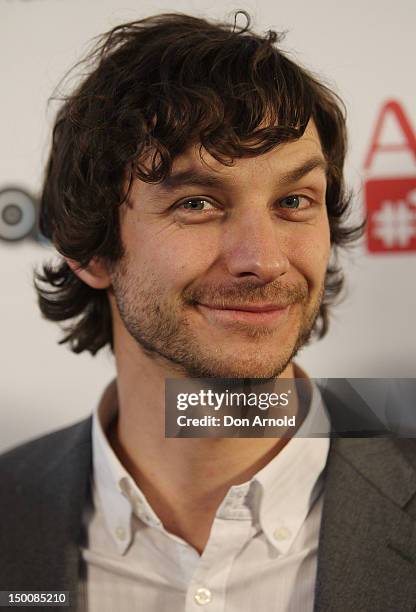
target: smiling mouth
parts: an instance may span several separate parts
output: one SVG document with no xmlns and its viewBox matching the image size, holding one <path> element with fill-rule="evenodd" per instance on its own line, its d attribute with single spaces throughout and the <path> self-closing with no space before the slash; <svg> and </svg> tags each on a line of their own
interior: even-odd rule
<svg viewBox="0 0 416 612">
<path fill-rule="evenodd" d="M 255 305 L 251 304 L 243 305 L 239 305 L 215 306 L 198 303 L 197 308 L 206 318 L 216 323 L 237 322 L 248 323 L 254 325 L 274 325 L 287 317 L 291 305 L 281 305 L 271 304 Z"/>
<path fill-rule="evenodd" d="M 278 310 L 284 310 L 288 305 L 280 305 L 272 303 L 260 304 L 233 305 L 216 305 L 206 304 L 200 303 L 200 305 L 217 310 L 235 310 L 249 312 L 266 312 Z"/>
</svg>

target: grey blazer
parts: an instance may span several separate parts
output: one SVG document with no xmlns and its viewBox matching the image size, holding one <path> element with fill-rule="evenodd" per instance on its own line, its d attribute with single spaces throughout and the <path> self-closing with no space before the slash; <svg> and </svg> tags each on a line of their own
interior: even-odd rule
<svg viewBox="0 0 416 612">
<path fill-rule="evenodd" d="M 365 426 L 352 427 L 354 412 L 359 411 L 359 398 L 349 397 L 348 405 L 329 392 L 324 393 L 334 432 L 326 468 L 325 494 L 318 555 L 318 565 L 314 611 L 319 612 L 410 612 L 416 609 L 416 440 L 382 437 L 365 438 Z M 80 560 L 79 547 L 82 524 L 82 512 L 88 498 L 91 467 L 91 417 L 79 423 L 20 446 L 0 457 L 0 590 L 65 590 L 71 593 L 71 611 L 77 610 L 77 597 Z M 369 429 L 375 430 L 371 414 L 368 423 Z M 44 608 L 48 610 L 64 610 L 69 608 Z M 346 432 L 350 437 L 337 437 Z"/>
</svg>

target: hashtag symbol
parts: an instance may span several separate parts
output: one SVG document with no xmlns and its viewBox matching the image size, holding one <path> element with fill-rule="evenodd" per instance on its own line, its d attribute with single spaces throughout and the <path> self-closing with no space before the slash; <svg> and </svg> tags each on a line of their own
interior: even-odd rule
<svg viewBox="0 0 416 612">
<path fill-rule="evenodd" d="M 401 247 L 407 247 L 416 232 L 416 215 L 406 203 L 405 201 L 399 201 L 397 204 L 390 201 L 384 201 L 380 210 L 374 214 L 374 235 L 383 241 L 385 248 L 391 248 L 397 244 Z"/>
</svg>

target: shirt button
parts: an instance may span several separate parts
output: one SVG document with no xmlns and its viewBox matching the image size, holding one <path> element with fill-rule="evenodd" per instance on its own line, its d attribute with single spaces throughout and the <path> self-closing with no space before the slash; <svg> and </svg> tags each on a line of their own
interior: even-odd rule
<svg viewBox="0 0 416 612">
<path fill-rule="evenodd" d="M 289 529 L 285 527 L 279 527 L 277 528 L 276 528 L 273 534 L 275 539 L 278 541 L 283 541 L 288 539 L 291 537 L 291 533 Z"/>
<path fill-rule="evenodd" d="M 122 527 L 117 527 L 115 531 L 116 535 L 118 539 L 123 540 L 126 538 L 126 532 L 124 528 Z"/>
<path fill-rule="evenodd" d="M 194 595 L 194 599 L 198 605 L 205 605 L 211 602 L 212 598 L 212 596 L 211 591 L 205 588 L 198 588 L 195 593 Z"/>
</svg>

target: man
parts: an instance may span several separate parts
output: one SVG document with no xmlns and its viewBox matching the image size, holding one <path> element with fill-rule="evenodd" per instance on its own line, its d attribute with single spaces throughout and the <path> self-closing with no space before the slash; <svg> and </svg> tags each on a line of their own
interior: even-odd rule
<svg viewBox="0 0 416 612">
<path fill-rule="evenodd" d="M 2 590 L 69 591 L 72 610 L 168 610 L 385 611 L 413 610 L 416 603 L 415 559 L 416 463 L 413 444 L 404 440 L 334 438 L 330 444 L 328 435 L 353 430 L 351 415 L 360 410 L 355 398 L 347 402 L 319 389 L 292 360 L 314 333 L 320 338 L 328 329 L 328 307 L 342 287 L 342 272 L 330 262 L 331 254 L 360 233 L 344 224 L 349 207 L 342 176 L 346 145 L 344 114 L 335 95 L 276 48 L 276 33 L 258 36 L 247 26 L 243 29 L 178 14 L 166 14 L 119 26 L 102 39 L 91 59 L 92 68 L 58 113 L 42 197 L 42 228 L 62 256 L 58 265 L 46 265 L 36 281 L 42 313 L 53 321 L 71 320 L 64 339 L 75 352 L 96 352 L 109 343 L 116 357 L 117 379 L 106 390 L 92 418 L 9 452 L 0 461 L 2 483 L 0 580 Z M 304 380 L 309 386 L 309 404 L 294 433 L 278 438 L 166 438 L 164 428 L 165 380 L 203 378 Z M 301 435 L 313 422 L 326 437 L 310 438 Z"/>
</svg>

